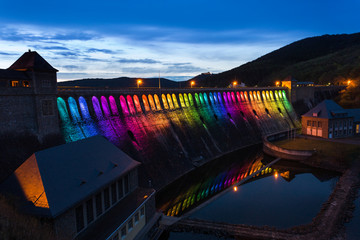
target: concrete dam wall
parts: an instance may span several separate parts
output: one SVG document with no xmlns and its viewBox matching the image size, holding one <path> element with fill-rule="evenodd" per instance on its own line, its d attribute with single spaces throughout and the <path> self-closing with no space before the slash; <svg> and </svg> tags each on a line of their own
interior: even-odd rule
<svg viewBox="0 0 360 240">
<path fill-rule="evenodd" d="M 247 88 L 242 90 L 232 89 L 179 89 L 130 91 L 126 90 L 87 90 L 75 89 L 67 91 L 58 91 L 57 103 L 61 122 L 61 129 L 66 143 L 96 135 L 102 135 L 133 158 L 143 164 L 140 170 L 140 184 L 160 189 L 184 174 L 201 165 L 225 154 L 262 141 L 262 136 L 277 132 L 299 127 L 299 122 L 283 88 Z"/>
</svg>

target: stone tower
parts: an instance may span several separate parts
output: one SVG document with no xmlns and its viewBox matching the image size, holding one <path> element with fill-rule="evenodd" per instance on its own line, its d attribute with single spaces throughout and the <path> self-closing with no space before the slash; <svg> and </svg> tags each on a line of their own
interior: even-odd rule
<svg viewBox="0 0 360 240">
<path fill-rule="evenodd" d="M 27 134 L 36 135 L 41 142 L 47 136 L 59 134 L 59 129 L 58 114 L 56 102 L 57 92 L 57 78 L 56 74 L 58 70 L 54 68 L 43 58 L 37 52 L 29 50 L 25 53 L 14 63 L 7 69 L 0 69 L 0 113 L 1 118 L 0 125 L 0 134 L 5 134 L 18 135 Z"/>
</svg>

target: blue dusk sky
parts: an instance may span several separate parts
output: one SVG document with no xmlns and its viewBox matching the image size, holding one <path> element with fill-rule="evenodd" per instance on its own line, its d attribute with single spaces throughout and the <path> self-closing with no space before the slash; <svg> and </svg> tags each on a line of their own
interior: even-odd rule
<svg viewBox="0 0 360 240">
<path fill-rule="evenodd" d="M 235 0 L 183 0 L 179 1 L 169 0 L 109 0 L 95 1 L 73 0 L 52 1 L 38 0 L 29 1 L 19 0 L 15 1 L 2 1 L 0 9 L 0 68 L 7 68 L 24 52 L 30 49 L 38 52 L 52 65 L 59 70 L 58 79 L 63 80 L 100 77 L 109 78 L 124 76 L 135 77 L 156 77 L 160 75 L 175 80 L 184 80 L 204 72 L 218 73 L 234 68 L 283 46 L 303 38 L 328 34 L 359 33 L 360 13 L 360 1 L 356 0 L 286 0 L 253 0 L 249 1 Z"/>
</svg>

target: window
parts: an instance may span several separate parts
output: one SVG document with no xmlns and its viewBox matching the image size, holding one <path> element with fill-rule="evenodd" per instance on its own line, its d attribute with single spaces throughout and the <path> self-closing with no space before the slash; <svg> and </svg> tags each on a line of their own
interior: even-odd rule
<svg viewBox="0 0 360 240">
<path fill-rule="evenodd" d="M 358 134 L 360 131 L 360 125 L 358 124 L 356 124 L 356 133 Z"/>
<path fill-rule="evenodd" d="M 318 122 L 318 127 L 321 128 L 322 128 L 322 122 Z"/>
<path fill-rule="evenodd" d="M 110 206 L 110 198 L 109 193 L 110 195 L 109 188 L 105 188 L 107 189 L 104 189 L 104 200 L 105 210 L 109 208 Z"/>
<path fill-rule="evenodd" d="M 53 115 L 54 114 L 53 107 L 53 101 L 51 100 L 43 100 L 41 101 L 42 103 L 42 114 L 45 116 Z"/>
<path fill-rule="evenodd" d="M 123 183 L 122 179 L 119 179 L 117 183 L 118 189 L 118 199 L 121 199 L 123 196 Z"/>
<path fill-rule="evenodd" d="M 86 203 L 86 208 L 87 220 L 87 224 L 91 223 L 94 219 L 93 204 L 93 199 L 89 199 Z"/>
<path fill-rule="evenodd" d="M 96 215 L 97 217 L 101 215 L 102 213 L 102 205 L 103 205 L 101 193 L 98 193 L 95 198 L 96 204 Z"/>
<path fill-rule="evenodd" d="M 128 223 L 128 227 L 129 231 L 133 228 L 133 219 L 131 218 Z"/>
<path fill-rule="evenodd" d="M 51 85 L 51 80 L 45 79 L 43 79 L 42 82 L 42 87 L 51 87 L 52 83 Z"/>
<path fill-rule="evenodd" d="M 125 186 L 124 187 L 125 193 L 126 195 L 129 191 L 129 177 L 127 174 L 124 178 L 124 182 Z"/>
<path fill-rule="evenodd" d="M 337 130 L 335 130 L 334 135 L 335 136 L 337 136 Z"/>
<path fill-rule="evenodd" d="M 111 184 L 111 195 L 112 193 L 111 197 L 111 201 L 112 205 L 116 203 L 117 199 L 116 188 L 116 183 L 112 183 L 114 184 Z"/>
<path fill-rule="evenodd" d="M 143 217 L 145 213 L 144 208 L 143 206 L 140 211 L 141 218 L 142 217 Z"/>
<path fill-rule="evenodd" d="M 122 226 L 121 233 L 121 237 L 124 238 L 126 236 L 127 232 L 126 226 L 124 226 L 123 228 Z"/>
<path fill-rule="evenodd" d="M 22 83 L 23 87 L 30 87 L 30 85 L 29 81 L 24 81 L 22 82 L 23 84 Z"/>
<path fill-rule="evenodd" d="M 76 222 L 77 232 L 80 232 L 84 227 L 84 219 L 83 206 L 81 205 L 82 206 L 78 206 L 75 211 L 76 217 Z"/>
<path fill-rule="evenodd" d="M 135 218 L 135 225 L 139 220 L 139 213 L 138 211 L 135 215 L 134 220 Z"/>
<path fill-rule="evenodd" d="M 336 121 L 335 123 L 335 128 L 339 127 L 338 126 L 338 123 Z"/>
<path fill-rule="evenodd" d="M 11 86 L 14 87 L 19 87 L 19 81 L 11 81 Z"/>
<path fill-rule="evenodd" d="M 308 120 L 307 122 L 307 126 L 311 126 L 311 120 Z"/>
<path fill-rule="evenodd" d="M 316 121 L 313 121 L 312 123 L 312 127 L 315 127 L 316 125 Z"/>
</svg>

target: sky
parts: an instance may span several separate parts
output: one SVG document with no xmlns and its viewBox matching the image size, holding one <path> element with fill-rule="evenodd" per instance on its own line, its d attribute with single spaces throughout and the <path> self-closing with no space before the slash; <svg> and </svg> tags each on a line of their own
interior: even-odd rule
<svg viewBox="0 0 360 240">
<path fill-rule="evenodd" d="M 180 0 L 104 0 L 100 1 L 70 0 L 55 1 L 35 0 L 30 1 L 19 0 L 15 1 L 2 1 L 0 9 L 0 68 L 6 69 L 27 50 L 36 51 L 58 70 L 58 81 L 86 78 L 144 77 L 164 77 L 174 80 L 185 80 L 204 72 L 217 73 L 232 69 L 288 44 L 304 38 L 329 34 L 355 33 L 359 31 L 360 13 L 360 1 L 356 0 L 286 0 Z"/>
</svg>

